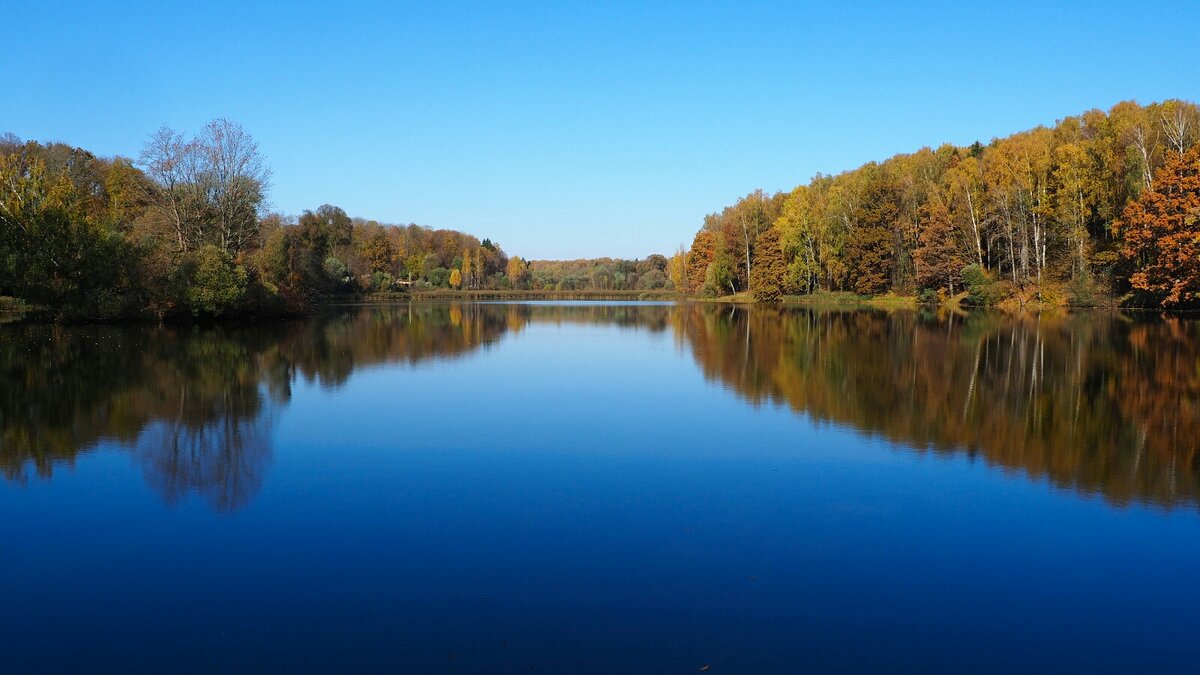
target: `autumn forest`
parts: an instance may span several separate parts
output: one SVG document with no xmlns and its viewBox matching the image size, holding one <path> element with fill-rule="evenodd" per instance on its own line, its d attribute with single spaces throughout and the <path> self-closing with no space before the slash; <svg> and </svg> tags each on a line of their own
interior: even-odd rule
<svg viewBox="0 0 1200 675">
<path fill-rule="evenodd" d="M 334 205 L 315 205 L 294 218 L 268 209 L 271 170 L 251 135 L 234 121 L 214 120 L 193 137 L 165 128 L 152 134 L 136 158 L 102 157 L 64 143 L 24 141 L 10 134 L 0 137 L 0 309 L 40 308 L 66 319 L 208 317 L 297 313 L 330 298 L 375 294 L 417 294 L 433 290 L 673 292 L 679 295 L 774 302 L 829 295 L 916 297 L 920 303 L 1037 307 L 1057 305 L 1188 308 L 1200 302 L 1200 109 L 1191 102 L 1171 100 L 1144 106 L 1128 101 L 985 143 L 922 149 L 835 175 L 820 174 L 786 194 L 755 191 L 706 219 L 688 247 L 635 260 L 536 261 L 510 255 L 489 238 L 412 224 L 392 225 L 352 216 Z"/>
<path fill-rule="evenodd" d="M 761 300 L 777 300 L 781 295 L 844 291 L 861 295 L 918 294 L 930 302 L 958 296 L 968 304 L 1190 306 L 1200 299 L 1200 111 L 1194 103 L 1174 100 L 1143 106 L 1131 102 L 1062 119 L 1056 124 L 965 147 L 946 145 L 894 157 L 834 176 L 819 175 L 787 194 L 756 191 L 708 218 L 688 249 L 676 254 L 677 284 L 689 292 L 718 297 L 748 290 Z"/>
</svg>

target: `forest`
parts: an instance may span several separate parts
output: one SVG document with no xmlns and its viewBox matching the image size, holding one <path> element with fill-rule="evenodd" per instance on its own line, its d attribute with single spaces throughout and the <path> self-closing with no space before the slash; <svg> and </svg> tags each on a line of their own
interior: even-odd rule
<svg viewBox="0 0 1200 675">
<path fill-rule="evenodd" d="M 753 192 L 706 218 L 688 248 L 642 259 L 530 260 L 508 255 L 496 242 L 453 230 L 378 223 L 325 203 L 291 217 L 268 209 L 271 172 L 254 139 L 234 121 L 215 119 L 192 138 L 165 127 L 150 135 L 137 158 L 105 157 L 62 143 L 23 142 L 11 133 L 0 136 L 0 309 L 42 308 L 66 319 L 182 318 L 299 313 L 329 298 L 433 289 L 545 291 L 665 291 L 710 298 L 738 296 L 768 303 L 803 295 L 916 296 L 921 302 L 1028 307 L 1055 305 L 1191 308 L 1200 304 L 1200 109 L 1192 102 L 1170 100 L 1144 106 L 1127 101 L 983 144 L 926 148 L 832 176 L 821 174 L 788 193 Z"/>
<path fill-rule="evenodd" d="M 294 217 L 266 210 L 271 173 L 253 138 L 237 123 L 219 118 L 191 138 L 165 127 L 152 135 L 137 159 L 99 157 L 84 149 L 60 143 L 23 142 L 11 134 L 0 135 L 0 308 L 43 308 L 70 319 L 205 317 L 299 313 L 326 299 L 376 292 L 403 292 L 437 289 L 615 290 L 664 287 L 666 258 L 653 255 L 645 261 L 606 260 L 530 264 L 518 256 L 509 257 L 497 243 L 461 232 L 414 225 L 390 225 L 351 216 L 335 205 L 323 204 Z"/>
<path fill-rule="evenodd" d="M 706 219 L 689 248 L 678 251 L 670 262 L 672 281 L 687 292 L 713 297 L 749 292 L 758 300 L 774 301 L 785 295 L 832 293 L 917 295 L 927 303 L 954 299 L 975 305 L 1066 305 L 1195 306 L 1200 296 L 1200 109 L 1192 102 L 1170 100 L 1143 106 L 1132 101 L 1062 119 L 1055 124 L 964 147 L 944 145 L 894 157 L 833 176 L 820 174 L 788 193 L 767 194 L 758 189 Z"/>
<path fill-rule="evenodd" d="M 606 258 L 559 261 L 553 260 L 533 260 L 528 262 L 529 288 L 536 290 L 657 290 L 674 287 L 667 276 L 668 258 L 659 254 L 652 254 L 643 259 L 630 260 Z"/>
</svg>

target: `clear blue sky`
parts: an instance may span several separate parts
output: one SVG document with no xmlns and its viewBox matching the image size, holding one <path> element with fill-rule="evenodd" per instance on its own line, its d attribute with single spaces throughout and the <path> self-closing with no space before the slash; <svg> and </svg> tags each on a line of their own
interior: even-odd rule
<svg viewBox="0 0 1200 675">
<path fill-rule="evenodd" d="M 0 127 L 26 139 L 65 141 L 104 154 L 136 156 L 149 133 L 163 124 L 190 132 L 219 115 L 241 122 L 257 139 L 274 172 L 271 205 L 289 214 L 331 202 L 360 217 L 459 229 L 496 240 L 511 254 L 540 258 L 666 254 L 693 235 L 704 216 L 756 188 L 788 190 L 820 171 L 830 173 L 927 145 L 986 140 L 1122 100 L 1200 99 L 1200 7 L 1195 2 L 1018 4 L 945 2 L 908 8 L 908 3 L 823 3 L 821 9 L 788 3 L 397 3 L 73 2 L 6 2 L 0 64 L 5 83 Z"/>
</svg>

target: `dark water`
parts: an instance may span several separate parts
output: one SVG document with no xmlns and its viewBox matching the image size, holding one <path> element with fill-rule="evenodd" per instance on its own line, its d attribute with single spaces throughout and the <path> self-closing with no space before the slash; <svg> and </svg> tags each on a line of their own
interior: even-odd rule
<svg viewBox="0 0 1200 675">
<path fill-rule="evenodd" d="M 302 322 L 241 328 L 2 326 L 0 343 L 0 671 L 13 672 L 309 671 L 632 672 L 958 671 L 1194 671 L 1200 604 L 1200 324 L 1176 318 L 1094 315 L 1032 318 L 736 309 L 707 306 L 531 303 L 353 308 Z"/>
</svg>

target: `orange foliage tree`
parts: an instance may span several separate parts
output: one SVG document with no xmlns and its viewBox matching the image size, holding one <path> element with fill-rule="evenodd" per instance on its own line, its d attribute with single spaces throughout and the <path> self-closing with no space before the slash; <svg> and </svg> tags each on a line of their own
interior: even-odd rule
<svg viewBox="0 0 1200 675">
<path fill-rule="evenodd" d="M 755 299 L 761 302 L 778 302 L 782 297 L 787 270 L 781 245 L 779 230 L 772 226 L 759 235 L 754 246 L 754 264 L 751 274 L 751 289 Z"/>
<path fill-rule="evenodd" d="M 1161 298 L 1164 305 L 1175 306 L 1200 302 L 1200 146 L 1196 146 L 1184 153 L 1172 153 L 1155 175 L 1152 188 L 1146 190 L 1127 206 L 1118 227 L 1123 236 L 1122 254 L 1136 271 L 1129 277 L 1132 287 Z"/>
<path fill-rule="evenodd" d="M 697 292 L 704 284 L 707 269 L 715 257 L 715 239 L 712 233 L 702 229 L 696 234 L 687 259 L 686 265 L 687 291 Z"/>
<path fill-rule="evenodd" d="M 951 219 L 949 211 L 941 201 L 935 199 L 919 209 L 924 226 L 919 238 L 919 245 L 914 252 L 918 284 L 922 287 L 938 289 L 947 288 L 953 295 L 956 279 L 967 262 L 961 250 Z"/>
</svg>

